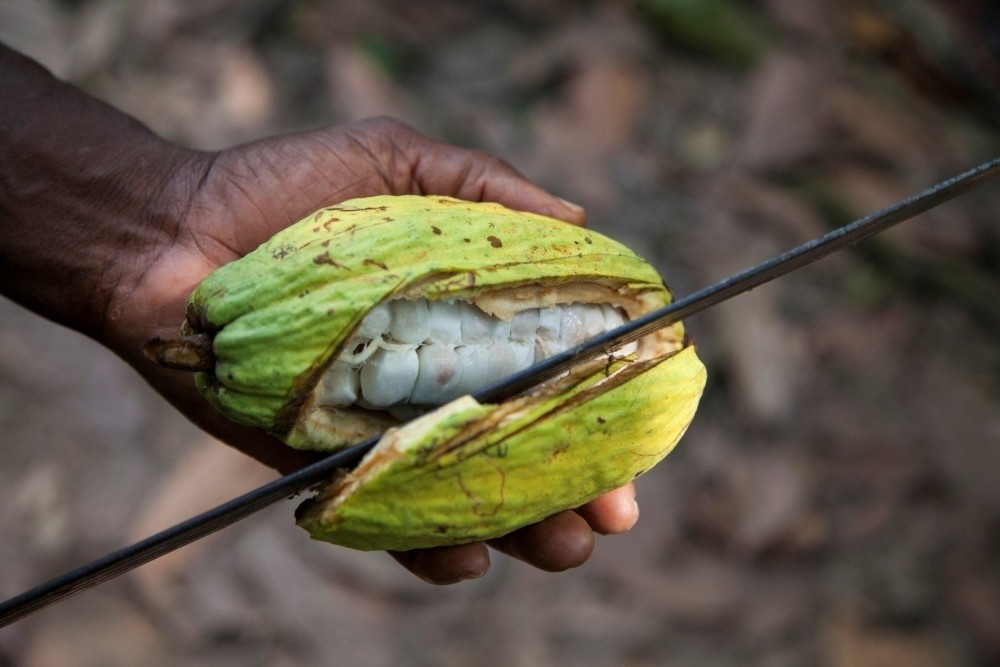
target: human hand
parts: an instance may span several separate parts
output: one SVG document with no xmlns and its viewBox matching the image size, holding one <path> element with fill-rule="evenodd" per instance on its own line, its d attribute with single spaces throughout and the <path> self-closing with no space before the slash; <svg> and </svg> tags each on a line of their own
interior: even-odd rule
<svg viewBox="0 0 1000 667">
<path fill-rule="evenodd" d="M 583 211 L 542 191 L 495 157 L 430 141 L 397 122 L 382 119 L 270 139 L 215 153 L 188 151 L 163 141 L 133 119 L 55 78 L 28 58 L 0 45 L 0 257 L 0 293 L 40 314 L 98 340 L 129 362 L 168 400 L 205 431 L 285 473 L 314 460 L 308 453 L 293 450 L 261 431 L 236 424 L 215 411 L 196 391 L 191 375 L 158 367 L 142 355 L 143 343 L 154 337 L 172 337 L 183 319 L 186 299 L 195 286 L 215 268 L 245 255 L 275 233 L 323 206 L 366 195 L 416 193 L 449 195 L 468 200 L 489 200 L 582 225 Z M 493 542 L 496 548 L 548 571 L 581 565 L 592 553 L 594 534 L 626 531 L 637 518 L 633 487 L 629 485 L 576 510 L 561 513 Z M 406 567 L 429 582 L 448 583 L 484 574 L 490 562 L 484 543 L 393 554 Z"/>
<path fill-rule="evenodd" d="M 134 366 L 164 396 L 202 428 L 269 465 L 287 472 L 313 459 L 309 454 L 291 449 L 261 431 L 235 424 L 211 408 L 196 392 L 190 375 L 157 367 L 139 354 L 143 343 L 154 336 L 172 338 L 183 318 L 186 299 L 195 286 L 215 268 L 245 255 L 275 233 L 317 209 L 355 197 L 383 194 L 442 194 L 469 200 L 495 201 L 515 209 L 538 212 L 576 224 L 584 223 L 583 211 L 542 191 L 494 156 L 432 142 L 396 121 L 376 119 L 355 124 L 269 139 L 217 153 L 186 152 L 163 161 L 171 167 L 155 209 L 174 212 L 161 217 L 154 240 L 134 247 L 136 254 L 128 263 L 134 269 L 120 275 L 108 302 L 104 341 Z M 598 498 L 578 511 L 563 512 L 491 543 L 495 548 L 546 570 L 556 571 L 579 565 L 588 558 L 594 546 L 594 533 L 616 533 L 630 528 L 638 516 L 632 485 Z M 426 581 L 448 583 L 485 574 L 490 560 L 484 543 L 393 554 L 399 562 Z"/>
</svg>

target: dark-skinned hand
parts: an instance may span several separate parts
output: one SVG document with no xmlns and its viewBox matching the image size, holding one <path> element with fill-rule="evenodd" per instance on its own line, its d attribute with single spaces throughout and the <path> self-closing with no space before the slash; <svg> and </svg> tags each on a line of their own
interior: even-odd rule
<svg viewBox="0 0 1000 667">
<path fill-rule="evenodd" d="M 156 336 L 172 338 L 184 316 L 184 304 L 193 288 L 215 268 L 241 257 L 277 232 L 322 207 L 352 198 L 382 194 L 441 194 L 474 201 L 494 201 L 514 209 L 545 214 L 573 224 L 585 224 L 582 209 L 546 193 L 493 155 L 434 142 L 393 119 L 377 119 L 263 140 L 217 152 L 192 151 L 166 142 L 126 115 L 57 80 L 28 59 L 0 46 L 0 149 L 4 156 L 0 169 L 0 283 L 2 293 L 41 314 L 99 340 L 133 366 L 165 398 L 202 429 L 283 473 L 314 460 L 308 453 L 292 450 L 261 430 L 237 425 L 216 412 L 198 395 L 190 374 L 158 367 L 141 354 L 143 343 Z M 547 571 L 559 571 L 585 563 L 594 548 L 594 534 L 622 533 L 634 524 L 638 515 L 632 484 L 597 498 L 577 511 L 565 511 L 491 542 L 496 549 Z M 420 578 L 433 583 L 450 583 L 484 575 L 490 564 L 487 544 L 476 544 L 394 553 L 396 560 Z"/>
</svg>

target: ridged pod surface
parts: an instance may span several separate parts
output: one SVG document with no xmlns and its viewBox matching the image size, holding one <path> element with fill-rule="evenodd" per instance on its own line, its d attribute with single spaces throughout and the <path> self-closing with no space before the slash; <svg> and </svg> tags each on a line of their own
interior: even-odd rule
<svg viewBox="0 0 1000 667">
<path fill-rule="evenodd" d="M 318 497 L 299 506 L 298 522 L 316 538 L 360 549 L 400 550 L 456 544 L 496 538 L 562 510 L 578 507 L 600 494 L 619 487 L 651 468 L 670 452 L 692 420 L 705 382 L 705 370 L 690 346 L 668 358 L 650 361 L 618 362 L 590 376 L 557 385 L 498 406 L 481 404 L 466 396 L 387 434 L 357 469 L 326 487 Z"/>
<path fill-rule="evenodd" d="M 248 256 L 217 269 L 191 294 L 182 335 L 211 342 L 196 377 L 198 388 L 211 404 L 234 421 L 263 428 L 295 448 L 331 451 L 393 427 L 355 471 L 340 477 L 300 509 L 299 522 L 316 538 L 364 549 L 407 549 L 488 539 L 582 503 L 645 472 L 670 451 L 694 416 L 706 374 L 679 323 L 645 338 L 631 357 L 587 366 L 527 395 L 496 405 L 481 405 L 465 395 L 401 427 L 395 411 L 375 408 L 362 397 L 331 405 L 326 398 L 336 367 L 340 377 L 358 372 L 343 363 L 366 356 L 356 336 L 373 308 L 401 301 L 473 305 L 490 321 L 509 323 L 534 308 L 533 320 L 568 304 L 602 304 L 630 318 L 666 304 L 671 297 L 655 270 L 626 247 L 591 231 L 533 214 L 511 211 L 495 204 L 470 203 L 445 197 L 386 196 L 352 200 L 317 212 L 273 237 Z M 390 352 L 402 346 L 387 333 L 375 339 Z"/>
</svg>

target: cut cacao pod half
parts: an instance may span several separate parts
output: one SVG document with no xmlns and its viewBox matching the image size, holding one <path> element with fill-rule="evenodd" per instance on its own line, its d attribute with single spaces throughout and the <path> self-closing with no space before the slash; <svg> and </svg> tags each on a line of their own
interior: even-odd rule
<svg viewBox="0 0 1000 667">
<path fill-rule="evenodd" d="M 297 522 L 315 538 L 359 549 L 400 550 L 458 544 L 495 538 L 564 510 L 578 507 L 601 494 L 622 486 L 651 468 L 670 452 L 692 421 L 705 381 L 705 370 L 690 346 L 665 357 L 644 361 L 618 361 L 585 377 L 563 378 L 528 395 L 497 405 L 481 405 L 467 395 L 388 433 L 354 471 L 344 473 L 298 509 Z"/>
</svg>

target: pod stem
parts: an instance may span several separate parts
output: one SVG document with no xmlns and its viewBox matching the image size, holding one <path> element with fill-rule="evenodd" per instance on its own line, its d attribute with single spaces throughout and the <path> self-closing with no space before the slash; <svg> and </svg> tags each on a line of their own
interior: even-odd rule
<svg viewBox="0 0 1000 667">
<path fill-rule="evenodd" d="M 143 345 L 143 351 L 145 355 L 163 367 L 190 372 L 209 371 L 213 370 L 215 366 L 215 360 L 212 348 L 212 336 L 205 333 L 187 335 L 174 339 L 153 338 Z"/>
</svg>

